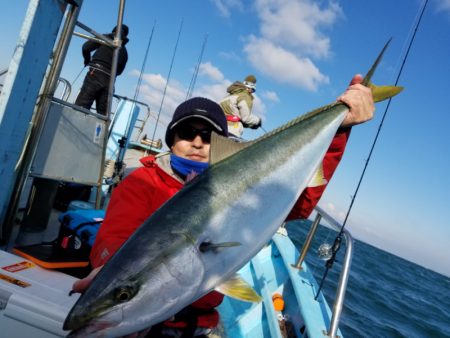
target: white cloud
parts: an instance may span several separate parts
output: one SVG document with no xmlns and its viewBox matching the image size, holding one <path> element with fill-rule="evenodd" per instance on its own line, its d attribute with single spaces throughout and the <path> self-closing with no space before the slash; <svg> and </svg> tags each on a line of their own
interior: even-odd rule
<svg viewBox="0 0 450 338">
<path fill-rule="evenodd" d="M 242 1 L 240 0 L 210 0 L 218 9 L 222 16 L 226 17 L 230 17 L 230 13 L 233 9 L 242 10 L 243 6 Z"/>
<path fill-rule="evenodd" d="M 148 98 L 150 106 L 154 109 L 153 110 L 159 111 L 162 103 L 161 112 L 165 112 L 168 110 L 173 110 L 180 103 L 185 99 L 186 94 L 186 90 L 178 81 L 172 80 L 169 83 L 166 88 L 167 79 L 160 74 L 144 74 L 142 78 L 145 86 L 151 92 L 143 93 Z M 164 96 L 164 101 L 163 100 L 163 94 Z M 166 91 L 164 95 L 164 90 Z"/>
<path fill-rule="evenodd" d="M 436 2 L 438 11 L 442 11 L 446 12 L 450 14 L 450 0 L 441 0 Z"/>
<path fill-rule="evenodd" d="M 246 54 L 252 65 L 262 73 L 273 78 L 276 82 L 285 83 L 304 88 L 313 91 L 317 90 L 318 86 L 322 84 L 327 84 L 329 81 L 328 77 L 322 74 L 309 58 L 300 58 L 288 50 L 274 44 L 270 41 L 265 39 L 261 39 L 251 36 L 244 48 Z"/>
<path fill-rule="evenodd" d="M 167 79 L 160 74 L 144 74 L 142 77 L 142 84 L 140 90 L 140 100 L 146 103 L 150 106 L 151 116 L 144 130 L 144 135 L 146 132 L 150 138 L 153 134 L 158 113 L 159 115 L 158 125 L 155 139 L 159 138 L 164 139 L 165 130 L 172 117 L 174 110 L 179 104 L 185 100 L 187 91 L 177 80 L 170 80 L 166 89 Z M 136 70 L 134 70 L 130 73 L 135 76 L 139 76 L 140 73 Z M 164 90 L 166 91 L 164 96 Z"/>
<path fill-rule="evenodd" d="M 208 98 L 218 102 L 225 97 L 226 91 L 226 89 L 230 83 L 227 79 L 219 83 L 207 84 L 201 86 L 194 90 L 193 96 L 200 96 Z"/>
<path fill-rule="evenodd" d="M 254 95 L 253 109 L 252 112 L 256 115 L 260 116 L 261 117 L 263 122 L 265 121 L 265 118 L 267 110 L 266 106 L 263 101 L 262 101 L 258 95 Z"/>
<path fill-rule="evenodd" d="M 207 62 L 205 63 L 201 63 L 199 69 L 199 73 L 200 75 L 204 75 L 213 80 L 218 81 L 220 82 L 224 80 L 224 76 L 223 74 L 217 67 L 213 66 L 211 62 Z"/>
<path fill-rule="evenodd" d="M 251 2 L 251 6 L 244 7 L 242 1 L 234 0 L 211 0 L 223 15 L 230 17 L 233 13 L 233 9 L 240 10 L 246 10 L 249 16 L 253 15 L 252 11 L 256 13 L 260 32 L 252 34 L 243 39 L 244 43 L 243 49 L 248 60 L 253 67 L 275 81 L 303 88 L 315 92 L 319 86 L 330 83 L 328 77 L 322 74 L 315 63 L 315 59 L 322 59 L 331 56 L 331 46 L 330 39 L 327 35 L 327 30 L 331 29 L 338 19 L 343 17 L 343 12 L 338 3 L 332 0 L 328 2 L 320 2 L 309 0 L 255 0 Z M 238 63 L 239 58 L 233 54 L 231 60 Z M 223 53 L 224 57 L 230 55 Z"/>
<path fill-rule="evenodd" d="M 272 91 L 263 91 L 261 95 L 262 97 L 266 99 L 274 102 L 278 102 L 280 101 L 278 96 L 276 92 Z"/>
<path fill-rule="evenodd" d="M 256 5 L 257 11 L 261 20 L 261 32 L 264 38 L 283 46 L 297 49 L 300 53 L 311 55 L 315 57 L 325 57 L 329 55 L 330 49 L 330 40 L 321 31 L 322 28 L 331 27 L 342 13 L 341 8 L 335 3 L 330 3 L 329 7 L 322 9 L 315 2 L 307 0 L 302 1 L 294 0 L 256 0 Z"/>
<path fill-rule="evenodd" d="M 229 52 L 228 50 L 227 52 L 221 51 L 223 52 L 219 52 L 219 56 L 224 59 L 230 61 L 232 61 L 238 63 L 242 63 L 242 58 L 239 56 L 233 51 Z"/>
<path fill-rule="evenodd" d="M 334 212 L 336 209 L 336 207 L 333 203 L 329 202 L 326 207 L 328 208 L 326 209 L 330 212 Z"/>
</svg>

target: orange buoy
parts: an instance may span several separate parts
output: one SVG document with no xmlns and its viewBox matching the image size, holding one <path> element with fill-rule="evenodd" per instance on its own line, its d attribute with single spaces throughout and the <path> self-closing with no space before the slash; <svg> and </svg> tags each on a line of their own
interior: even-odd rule
<svg viewBox="0 0 450 338">
<path fill-rule="evenodd" d="M 283 311 L 284 309 L 284 300 L 281 294 L 277 293 L 274 293 L 272 297 L 273 304 L 276 311 Z"/>
</svg>

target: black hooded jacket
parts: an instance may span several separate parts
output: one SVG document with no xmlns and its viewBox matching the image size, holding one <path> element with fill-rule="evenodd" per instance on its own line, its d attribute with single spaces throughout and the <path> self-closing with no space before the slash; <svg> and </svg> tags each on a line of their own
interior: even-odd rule
<svg viewBox="0 0 450 338">
<path fill-rule="evenodd" d="M 88 41 L 84 43 L 82 48 L 82 52 L 84 59 L 85 65 L 90 65 L 96 67 L 96 64 L 99 65 L 109 72 L 111 69 L 114 48 L 104 45 L 92 40 L 88 40 Z M 126 64 L 128 60 L 128 54 L 125 46 L 129 40 L 126 36 L 122 40 L 122 46 L 119 51 L 118 61 L 116 75 L 120 75 L 125 68 Z M 111 33 L 105 34 L 105 36 L 113 40 L 115 36 Z M 91 59 L 91 52 L 95 51 L 95 52 Z"/>
</svg>

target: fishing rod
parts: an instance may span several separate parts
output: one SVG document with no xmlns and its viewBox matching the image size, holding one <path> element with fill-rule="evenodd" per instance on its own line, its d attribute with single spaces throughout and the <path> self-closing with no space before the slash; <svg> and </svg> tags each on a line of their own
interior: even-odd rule
<svg viewBox="0 0 450 338">
<path fill-rule="evenodd" d="M 386 116 L 389 109 L 392 98 L 389 98 L 384 112 L 375 137 L 370 150 L 364 167 L 356 188 L 351 200 L 350 204 L 348 209 L 342 226 L 340 231 L 337 236 L 331 248 L 331 257 L 327 260 L 325 264 L 326 268 L 318 289 L 315 299 L 316 301 L 322 288 L 328 272 L 332 267 L 336 259 L 337 252 L 339 251 L 345 226 L 357 195 L 373 152 L 375 146 L 377 141 Z M 425 0 L 425 1 L 418 19 L 415 26 L 414 25 L 414 30 L 408 45 L 408 47 L 404 56 L 395 82 L 396 87 L 398 83 L 413 43 L 427 5 L 429 0 Z"/>
<path fill-rule="evenodd" d="M 123 166 L 123 159 L 126 150 L 127 136 L 125 135 L 118 140 L 119 148 L 118 152 L 114 166 L 114 170 L 110 184 L 117 184 L 119 181 L 116 179 L 120 177 Z M 136 105 L 138 103 L 137 98 L 138 98 L 141 86 L 143 74 L 148 57 L 149 49 L 152 41 L 156 23 L 155 21 L 149 38 L 141 69 L 136 88 L 130 111 L 133 112 Z M 109 134 L 108 139 L 110 137 L 117 119 L 115 115 L 111 126 L 109 130 Z M 127 126 L 126 130 L 129 130 L 131 122 L 132 116 L 130 115 Z"/>
<path fill-rule="evenodd" d="M 137 84 L 133 100 L 133 104 L 130 111 L 133 111 L 134 107 L 138 101 L 137 100 L 139 94 L 142 81 L 143 74 L 147 60 L 148 56 L 149 49 L 153 38 L 154 32 L 156 25 L 156 21 L 155 21 L 150 35 L 143 61 L 141 68 L 140 73 Z M 113 129 L 113 127 L 115 123 L 115 119 L 114 118 L 113 125 L 110 129 L 109 133 L 109 137 Z"/>
<path fill-rule="evenodd" d="M 154 32 L 156 25 L 156 19 L 155 21 L 152 28 L 152 29 L 147 46 L 147 47 L 144 58 L 139 77 L 135 94 L 133 101 L 135 105 L 138 101 L 137 100 L 140 90 L 144 71 L 148 56 L 150 46 L 153 38 Z M 142 132 L 142 128 L 138 136 L 139 137 Z"/>
<path fill-rule="evenodd" d="M 194 89 L 197 77 L 203 56 L 207 40 L 208 36 L 208 34 L 206 34 L 203 42 L 201 50 L 195 70 L 190 82 L 186 97 L 186 101 L 187 100 L 192 97 L 192 93 Z"/>
<path fill-rule="evenodd" d="M 158 124 L 162 109 L 166 93 L 168 87 L 171 74 L 175 58 L 178 45 L 183 25 L 183 21 L 182 19 L 180 26 L 175 46 L 168 74 L 166 84 L 164 89 L 162 98 L 160 106 L 157 117 L 157 119 L 151 141 L 154 142 L 154 140 Z"/>
</svg>

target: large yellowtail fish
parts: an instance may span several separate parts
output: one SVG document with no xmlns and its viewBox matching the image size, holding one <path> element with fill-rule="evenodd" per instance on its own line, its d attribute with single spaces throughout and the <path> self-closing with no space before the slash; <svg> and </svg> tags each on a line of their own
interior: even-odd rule
<svg viewBox="0 0 450 338">
<path fill-rule="evenodd" d="M 71 310 L 64 323 L 64 330 L 73 330 L 71 336 L 90 337 L 117 337 L 142 330 L 169 318 L 183 308 L 212 290 L 219 288 L 225 294 L 249 300 L 258 300 L 246 286 L 241 287 L 235 273 L 244 265 L 268 242 L 285 219 L 301 193 L 310 182 L 336 132 L 348 111 L 348 107 L 341 103 L 333 103 L 302 116 L 252 142 L 237 143 L 214 134 L 211 143 L 211 165 L 205 172 L 194 179 L 150 217 L 127 241 L 103 268 Z M 386 45 L 364 80 L 367 85 L 386 47 Z M 392 96 L 399 90 L 393 87 L 382 91 L 385 98 Z"/>
</svg>

